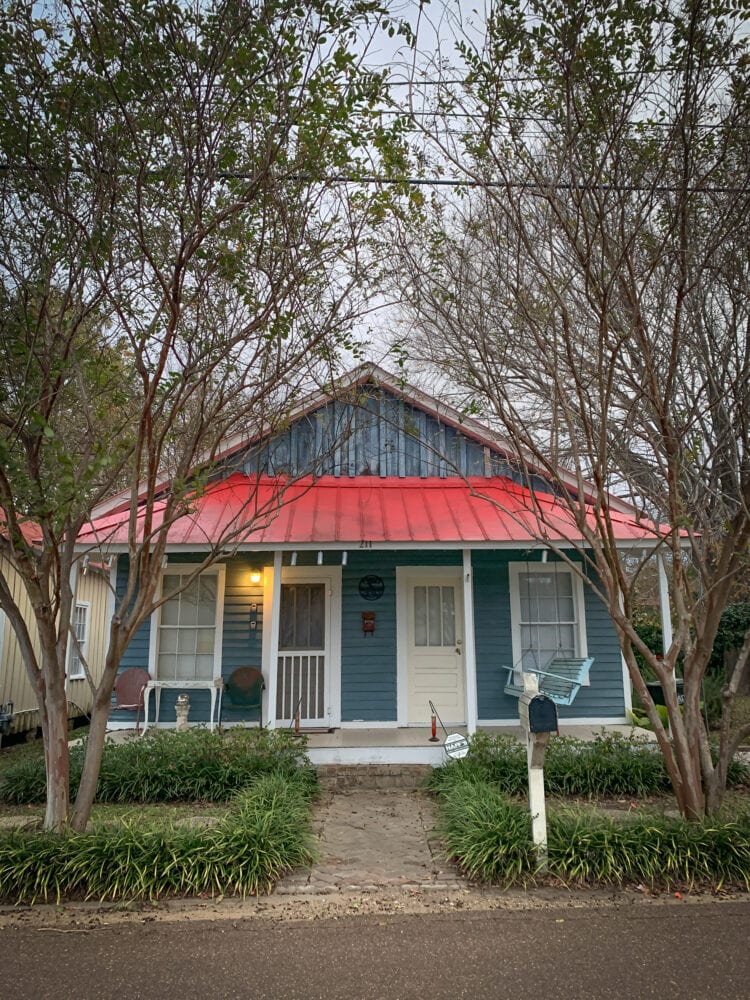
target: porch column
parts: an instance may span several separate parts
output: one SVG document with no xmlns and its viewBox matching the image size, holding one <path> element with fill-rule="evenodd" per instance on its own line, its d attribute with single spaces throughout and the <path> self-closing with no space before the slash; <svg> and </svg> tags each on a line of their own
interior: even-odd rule
<svg viewBox="0 0 750 1000">
<path fill-rule="evenodd" d="M 276 723 L 277 678 L 278 674 L 278 650 L 280 615 L 280 600 L 282 569 L 282 553 L 279 549 L 274 555 L 273 582 L 271 604 L 270 627 L 270 651 L 267 689 L 268 695 L 267 711 L 266 716 L 268 720 L 267 727 L 274 730 Z"/>
<path fill-rule="evenodd" d="M 666 654 L 673 641 L 673 635 L 671 619 L 671 612 L 667 576 L 662 555 L 657 555 L 658 575 L 658 586 L 661 624 L 662 628 L 662 653 Z"/>
<path fill-rule="evenodd" d="M 470 736 L 476 732 L 478 715 L 477 702 L 474 613 L 473 600 L 473 578 L 471 556 L 471 550 L 463 549 L 463 592 L 464 614 L 464 643 L 463 648 L 465 679 L 467 732 Z"/>
<path fill-rule="evenodd" d="M 70 570 L 70 577 L 69 577 L 72 600 L 70 611 L 70 624 L 74 624 L 76 619 L 76 610 L 78 587 L 79 566 L 77 561 L 73 561 Z M 68 691 L 69 681 L 68 672 L 71 654 L 71 647 L 75 644 L 69 632 L 67 639 L 65 669 L 65 690 Z M 90 629 L 91 625 L 89 622 L 87 627 Z"/>
</svg>

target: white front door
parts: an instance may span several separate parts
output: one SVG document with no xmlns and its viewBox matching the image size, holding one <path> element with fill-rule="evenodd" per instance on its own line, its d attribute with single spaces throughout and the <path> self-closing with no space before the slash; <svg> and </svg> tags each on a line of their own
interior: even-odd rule
<svg viewBox="0 0 750 1000">
<path fill-rule="evenodd" d="M 275 718 L 279 724 L 293 725 L 296 715 L 302 727 L 336 725 L 338 713 L 333 703 L 336 697 L 332 654 L 334 618 L 340 616 L 332 614 L 339 604 L 340 576 L 324 570 L 317 573 L 308 568 L 304 570 L 284 569 L 280 598 Z"/>
<path fill-rule="evenodd" d="M 466 720 L 464 669 L 462 652 L 463 638 L 463 622 L 462 581 L 460 571 L 437 569 L 418 576 L 409 575 L 406 582 L 406 602 L 407 608 L 405 628 L 406 662 L 407 725 L 429 725 L 432 703 L 444 725 L 463 725 Z"/>
</svg>

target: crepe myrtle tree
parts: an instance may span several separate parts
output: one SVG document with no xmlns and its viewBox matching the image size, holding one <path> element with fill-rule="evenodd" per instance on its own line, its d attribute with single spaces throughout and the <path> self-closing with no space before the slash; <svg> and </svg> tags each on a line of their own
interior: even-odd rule
<svg viewBox="0 0 750 1000">
<path fill-rule="evenodd" d="M 725 688 L 717 757 L 713 751 L 701 709 L 701 686 L 723 612 L 748 565 L 750 526 L 750 266 L 747 253 L 750 188 L 750 61 L 746 33 L 736 30 L 747 10 L 742 3 L 708 2 L 567 5 L 550 0 L 513 0 L 491 10 L 484 35 L 458 40 L 459 71 L 445 73 L 431 125 L 423 124 L 424 159 L 461 182 L 463 197 L 434 199 L 431 220 L 403 241 L 399 263 L 406 315 L 416 332 L 414 357 L 424 358 L 464 405 L 491 415 L 507 438 L 533 492 L 540 471 L 570 511 L 570 542 L 613 619 L 634 688 L 642 701 L 662 750 L 681 812 L 693 820 L 715 811 L 723 800 L 730 757 L 750 729 L 731 727 L 731 702 L 748 667 L 749 635 Z M 656 557 L 662 565 L 671 598 L 670 640 L 662 658 L 645 645 L 633 624 L 641 568 Z M 629 501 L 649 537 L 646 554 L 618 549 L 611 519 L 613 494 Z M 636 651 L 662 684 L 670 728 L 663 725 L 636 661 Z M 674 678 L 679 661 L 684 679 L 684 706 L 679 706 Z M 547 543 L 544 506 L 538 506 L 537 537 Z M 586 502 L 594 513 L 594 526 L 586 521 Z"/>
<path fill-rule="evenodd" d="M 19 641 L 39 705 L 48 775 L 46 829 L 85 828 L 93 800 L 115 676 L 130 638 L 158 604 L 158 587 L 169 526 L 190 508 L 212 472 L 222 439 L 251 425 L 272 434 L 303 387 L 328 376 L 340 351 L 357 348 L 350 334 L 382 257 L 372 228 L 402 196 L 402 188 L 356 185 L 361 173 L 403 174 L 401 124 L 375 115 L 385 76 L 365 68 L 368 47 L 379 31 L 402 31 L 383 4 L 366 0 L 221 0 L 143 4 L 127 0 L 96 0 L 91 3 L 4 3 L 0 31 L 3 61 L 0 256 L 2 336 L 0 342 L 0 603 Z M 65 677 L 79 533 L 105 499 L 116 492 L 129 527 L 129 577 L 109 625 L 109 650 L 100 680 L 84 665 L 94 696 L 83 777 L 73 807 L 69 798 Z M 237 539 L 237 525 L 212 542 L 196 575 Z M 27 621 L 9 574 L 19 577 L 34 617 Z"/>
</svg>

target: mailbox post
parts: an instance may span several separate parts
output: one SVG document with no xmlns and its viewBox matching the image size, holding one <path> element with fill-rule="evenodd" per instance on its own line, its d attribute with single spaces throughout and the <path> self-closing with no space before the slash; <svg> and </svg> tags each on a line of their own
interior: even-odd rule
<svg viewBox="0 0 750 1000">
<path fill-rule="evenodd" d="M 545 870 L 547 866 L 547 833 L 544 782 L 544 758 L 551 732 L 557 732 L 558 726 L 556 705 L 549 697 L 539 694 L 536 674 L 524 673 L 524 692 L 519 698 L 519 717 L 526 734 L 529 805 L 532 823 L 532 836 L 537 852 L 537 857 L 540 869 Z"/>
</svg>

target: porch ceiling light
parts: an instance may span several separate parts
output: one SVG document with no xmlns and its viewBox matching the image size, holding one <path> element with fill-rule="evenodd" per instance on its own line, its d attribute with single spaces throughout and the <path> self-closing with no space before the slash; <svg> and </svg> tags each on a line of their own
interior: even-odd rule
<svg viewBox="0 0 750 1000">
<path fill-rule="evenodd" d="M 250 574 L 250 579 L 251 583 L 256 584 L 260 583 L 261 579 L 261 573 L 258 569 L 253 569 Z"/>
</svg>

